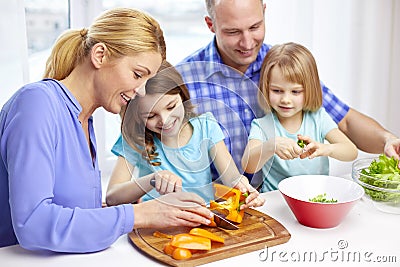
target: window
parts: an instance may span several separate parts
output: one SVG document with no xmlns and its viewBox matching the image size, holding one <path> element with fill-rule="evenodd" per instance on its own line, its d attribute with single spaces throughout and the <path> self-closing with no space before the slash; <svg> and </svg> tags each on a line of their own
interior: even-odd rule
<svg viewBox="0 0 400 267">
<path fill-rule="evenodd" d="M 117 7 L 129 7 L 139 9 L 148 13 L 158 21 L 163 29 L 167 46 L 167 59 L 174 65 L 190 54 L 202 46 L 207 44 L 211 40 L 212 35 L 205 23 L 204 18 L 206 11 L 204 0 L 158 0 L 136 1 L 112 0 L 102 0 L 103 5 L 103 9 L 107 9 Z"/>
<path fill-rule="evenodd" d="M 53 1 L 51 5 L 47 0 L 24 0 L 26 24 L 26 30 L 28 46 L 29 68 L 29 80 L 32 81 L 40 80 L 44 71 L 45 63 L 50 52 L 50 50 L 56 39 L 63 31 L 69 28 L 69 0 L 61 0 Z"/>
</svg>

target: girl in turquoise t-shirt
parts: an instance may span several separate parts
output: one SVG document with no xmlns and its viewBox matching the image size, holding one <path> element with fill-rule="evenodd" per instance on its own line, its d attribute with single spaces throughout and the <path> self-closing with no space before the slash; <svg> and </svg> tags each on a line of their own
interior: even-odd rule
<svg viewBox="0 0 400 267">
<path fill-rule="evenodd" d="M 263 205 L 264 201 L 250 184 L 245 176 L 241 175 L 224 143 L 224 135 L 218 123 L 210 112 L 198 116 L 194 115 L 188 91 L 176 69 L 167 62 L 164 62 L 156 75 L 148 81 L 145 87 L 147 95 L 133 99 L 123 113 L 122 130 L 122 135 L 117 141 L 112 150 L 118 156 L 118 161 L 110 180 L 107 192 L 106 200 L 109 205 L 134 202 L 140 199 L 145 201 L 167 193 L 181 190 L 195 192 L 204 198 L 207 202 L 214 198 L 210 166 L 212 161 L 220 175 L 220 182 L 231 187 L 237 188 L 243 192 L 251 192 L 244 207 Z M 153 179 L 154 185 L 150 185 Z"/>
<path fill-rule="evenodd" d="M 316 63 L 310 51 L 302 45 L 292 43 L 273 46 L 266 55 L 261 69 L 260 88 L 258 98 L 260 107 L 264 109 L 266 115 L 260 119 L 253 119 L 249 136 L 249 140 L 242 159 L 242 165 L 244 170 L 249 173 L 255 173 L 262 168 L 263 176 L 262 192 L 278 189 L 278 184 L 281 180 L 290 176 L 306 174 L 328 174 L 329 170 L 328 156 L 343 161 L 350 161 L 356 159 L 358 152 L 356 146 L 341 132 L 322 106 L 322 92 Z M 305 143 L 304 148 L 300 147 L 299 142 Z"/>
</svg>

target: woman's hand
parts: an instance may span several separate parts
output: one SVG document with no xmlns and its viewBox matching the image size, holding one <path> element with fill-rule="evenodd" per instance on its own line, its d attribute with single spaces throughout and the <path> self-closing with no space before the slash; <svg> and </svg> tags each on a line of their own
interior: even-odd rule
<svg viewBox="0 0 400 267">
<path fill-rule="evenodd" d="M 133 205 L 135 222 L 134 223 L 134 229 L 141 228 L 162 228 L 180 226 L 195 227 L 201 224 L 207 225 L 211 223 L 210 219 L 212 216 L 211 212 L 205 207 L 205 202 L 201 197 L 194 193 L 186 192 L 177 192 L 164 195 L 156 199 Z"/>
<path fill-rule="evenodd" d="M 155 188 L 159 193 L 161 195 L 167 194 L 173 192 L 181 192 L 182 190 L 182 179 L 173 173 L 167 170 L 161 170 L 163 171 L 159 171 L 154 174 L 155 182 Z"/>
<path fill-rule="evenodd" d="M 248 181 L 247 177 L 241 175 L 239 180 L 234 187 L 235 188 L 239 189 L 244 194 L 248 193 L 248 195 L 245 200 L 245 203 L 240 206 L 240 209 L 244 209 L 250 207 L 256 207 L 263 206 L 265 202 L 265 199 L 261 197 L 258 191 L 252 186 L 250 184 Z"/>
</svg>

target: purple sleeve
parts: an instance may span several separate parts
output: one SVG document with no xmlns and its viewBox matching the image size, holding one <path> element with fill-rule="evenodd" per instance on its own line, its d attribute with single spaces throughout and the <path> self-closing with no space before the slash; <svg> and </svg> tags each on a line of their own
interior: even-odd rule
<svg viewBox="0 0 400 267">
<path fill-rule="evenodd" d="M 68 111 L 63 121 L 56 115 L 60 109 L 65 109 L 56 96 L 50 94 L 43 90 L 28 90 L 15 100 L 7 115 L 7 121 L 2 136 L 2 154 L 4 150 L 9 182 L 9 200 L 14 230 L 19 242 L 22 247 L 33 250 L 48 250 L 62 252 L 90 252 L 102 250 L 110 246 L 116 239 L 132 230 L 134 221 L 133 208 L 131 204 L 105 208 L 97 207 L 91 197 L 95 189 L 88 185 L 85 179 L 100 178 L 100 174 L 98 170 L 88 173 L 82 173 L 78 165 L 76 169 L 70 168 L 68 176 L 56 166 L 66 165 L 68 161 L 79 162 L 81 156 L 79 148 L 70 143 L 69 151 L 63 151 L 61 147 L 63 142 L 69 144 L 65 137 L 83 129 L 72 129 L 62 137 L 61 132 L 57 131 L 57 123 L 67 123 L 71 121 L 68 117 Z M 85 199 L 73 199 L 76 193 L 67 188 L 62 193 L 72 197 L 64 199 L 55 194 L 54 188 L 61 182 L 72 186 L 76 183 L 77 191 L 81 192 L 86 190 L 92 194 Z M 74 157 L 56 158 L 57 153 L 62 154 L 67 152 L 73 153 Z"/>
</svg>

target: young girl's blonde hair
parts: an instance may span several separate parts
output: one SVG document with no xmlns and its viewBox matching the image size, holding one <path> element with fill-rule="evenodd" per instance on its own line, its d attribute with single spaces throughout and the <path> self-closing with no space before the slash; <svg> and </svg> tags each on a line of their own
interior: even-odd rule
<svg viewBox="0 0 400 267">
<path fill-rule="evenodd" d="M 126 109 L 123 109 L 121 113 L 122 119 L 121 131 L 124 138 L 129 145 L 139 153 L 153 166 L 159 166 L 161 163 L 157 161 L 156 147 L 154 141 L 154 133 L 145 127 L 145 122 L 140 116 L 139 106 L 137 102 L 139 98 L 137 97 L 131 100 Z M 185 121 L 196 115 L 194 112 L 194 107 L 191 102 L 189 92 L 179 72 L 168 61 L 163 61 L 156 75 L 148 80 L 145 86 L 146 95 L 158 94 L 173 95 L 179 94 L 183 103 L 185 111 Z"/>
<path fill-rule="evenodd" d="M 291 42 L 273 46 L 268 52 L 263 62 L 260 75 L 260 89 L 258 92 L 258 101 L 261 108 L 266 112 L 270 112 L 269 91 L 270 87 L 271 71 L 274 67 L 278 67 L 282 71 L 284 78 L 290 82 L 302 85 L 304 92 L 304 111 L 317 111 L 322 105 L 322 91 L 317 68 L 315 60 L 311 52 L 305 47 L 299 44 Z"/>
<path fill-rule="evenodd" d="M 166 59 L 166 48 L 163 33 L 157 21 L 150 16 L 140 11 L 128 8 L 116 8 L 106 11 L 97 18 L 89 28 L 80 30 L 72 29 L 66 31 L 58 38 L 47 61 L 44 78 L 52 78 L 57 80 L 61 80 L 67 77 L 77 65 L 81 63 L 88 55 L 92 47 L 97 43 L 103 43 L 107 46 L 108 56 L 117 58 L 123 56 L 133 56 L 139 53 L 146 52 L 155 52 L 161 54 L 162 58 Z"/>
</svg>

